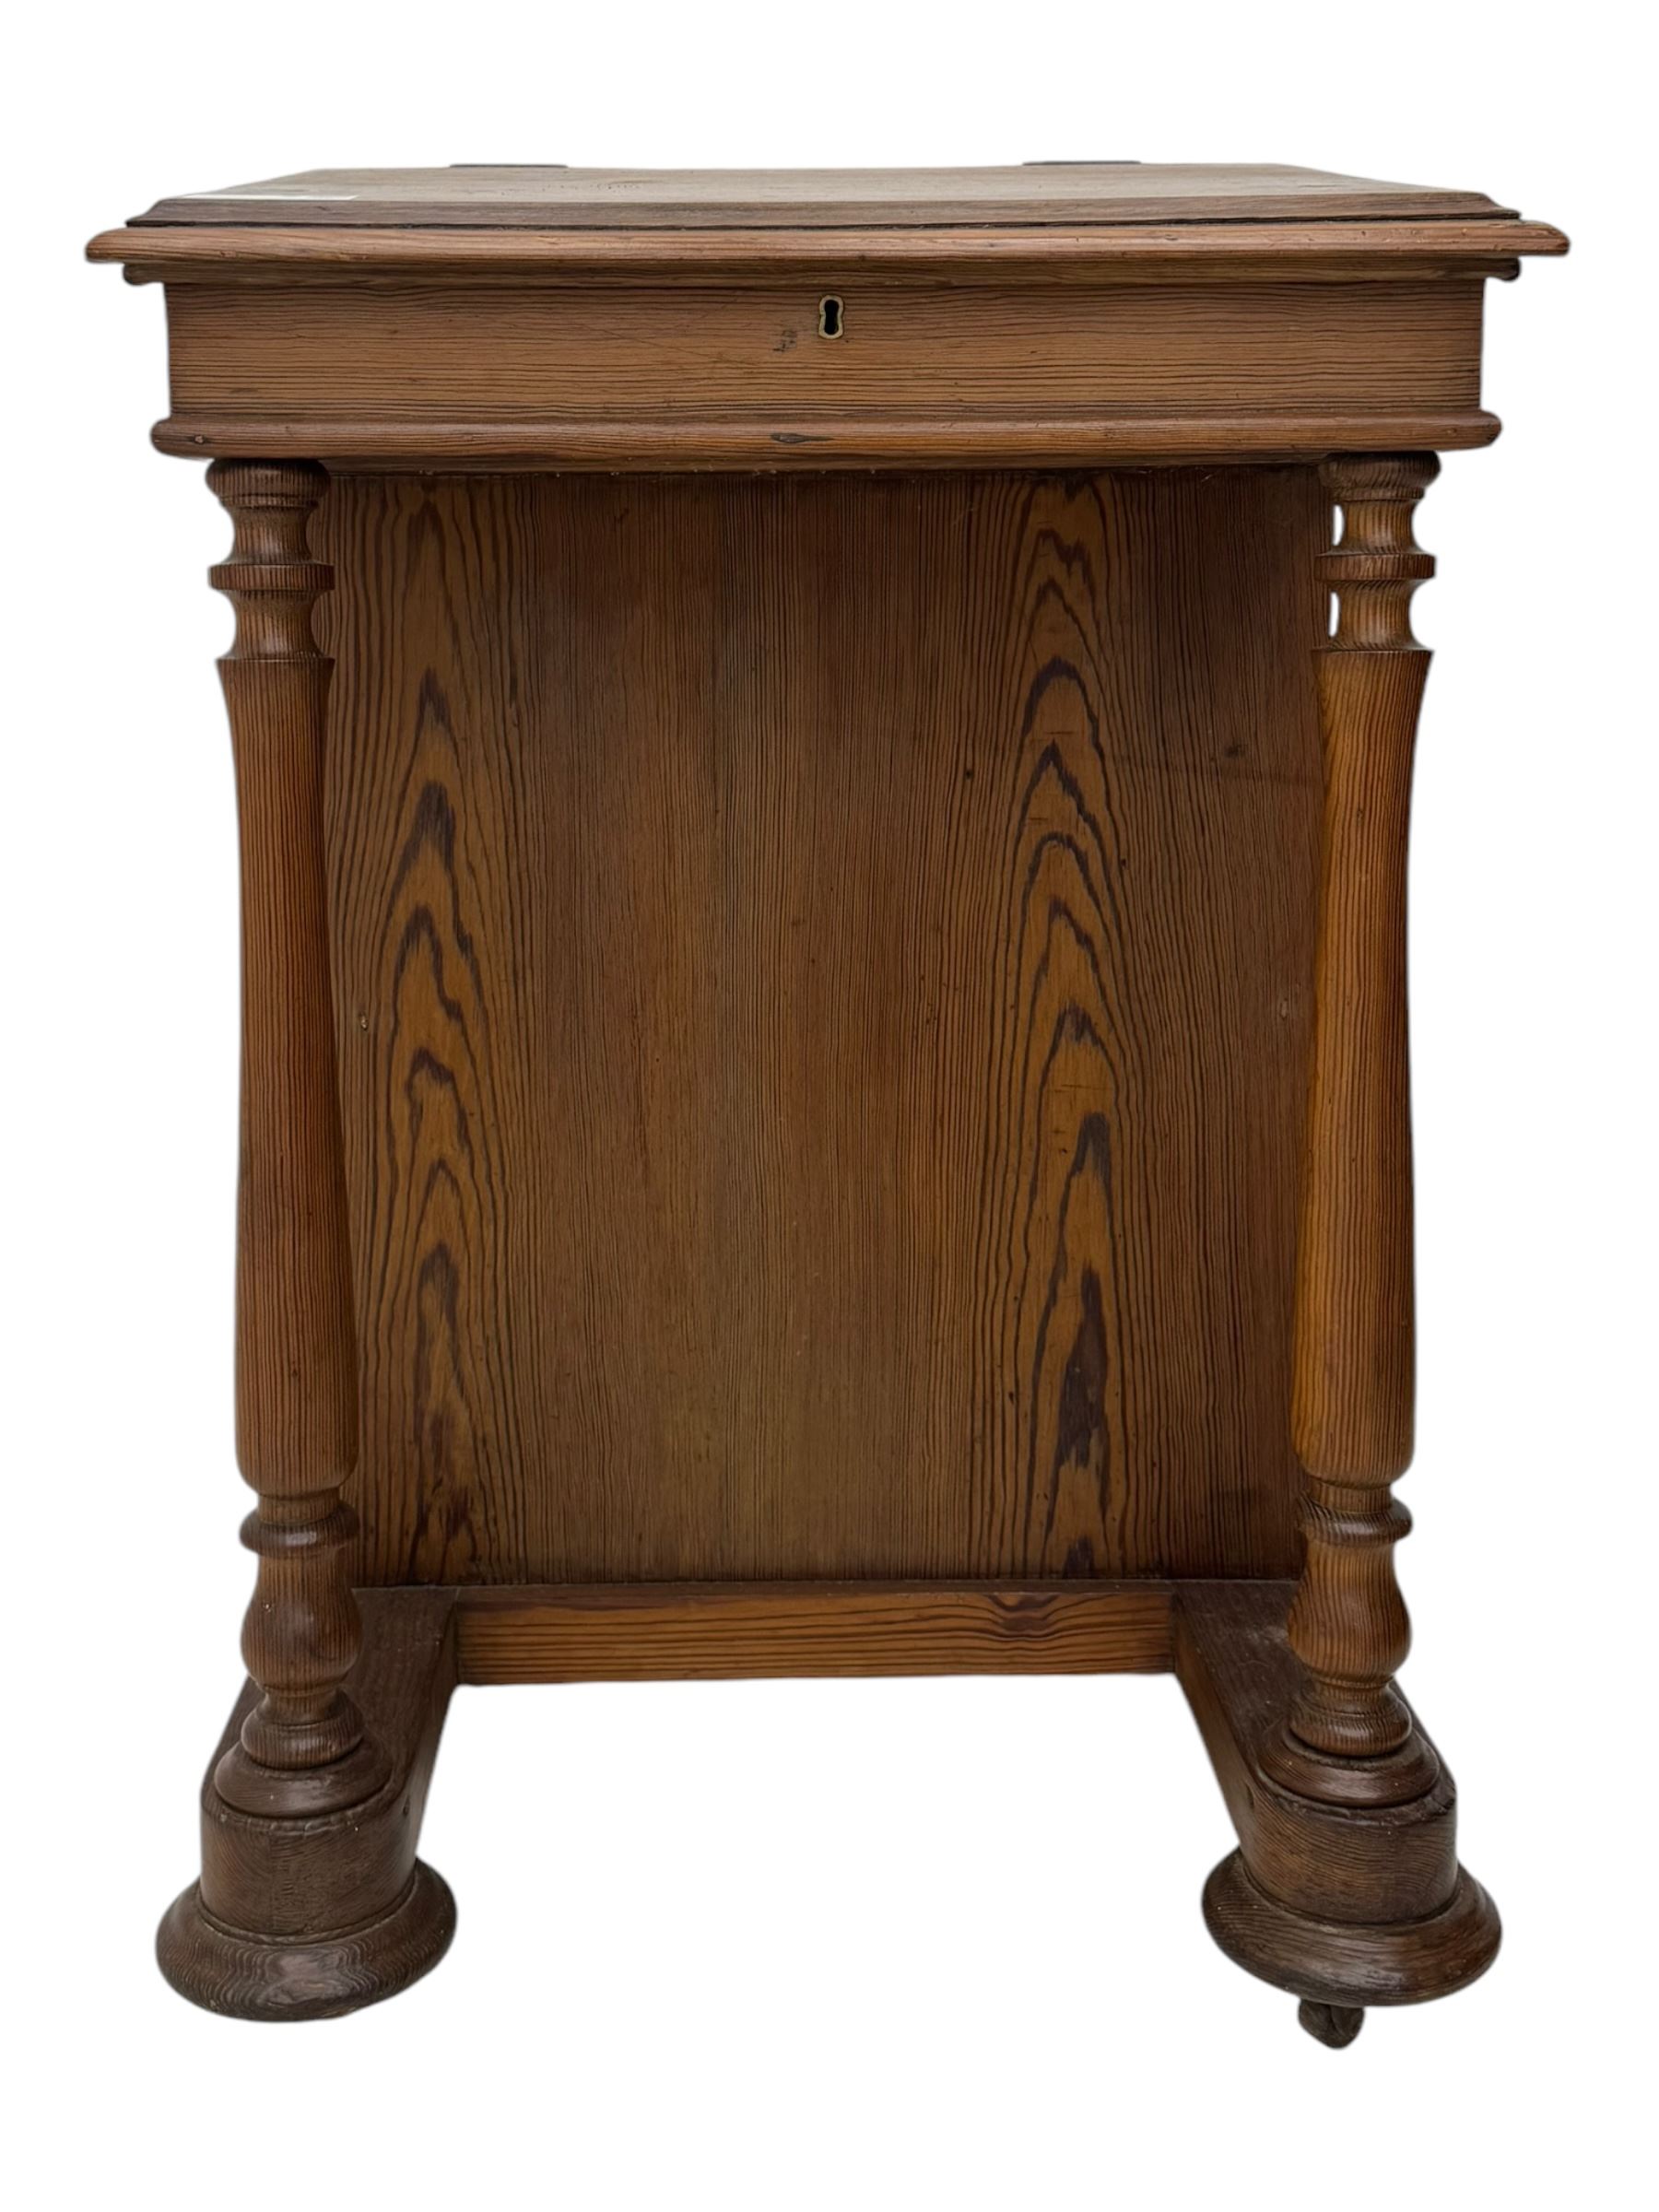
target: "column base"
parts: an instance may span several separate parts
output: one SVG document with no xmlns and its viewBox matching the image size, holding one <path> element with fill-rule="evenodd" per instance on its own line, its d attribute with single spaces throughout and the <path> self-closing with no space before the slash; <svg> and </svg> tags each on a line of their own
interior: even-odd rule
<svg viewBox="0 0 1659 2212">
<path fill-rule="evenodd" d="M 1175 1615 L 1174 1659 L 1238 1832 L 1239 1846 L 1211 1875 L 1203 1897 L 1206 1924 L 1222 1951 L 1247 1971 L 1300 1998 L 1303 2028 L 1332 2048 L 1353 2041 L 1364 2007 L 1425 2002 L 1452 1994 L 1484 1973 L 1499 1949 L 1501 1925 L 1490 1898 L 1456 1860 L 1454 1783 L 1430 1742 L 1419 1735 L 1430 1784 L 1405 1802 L 1356 1804 L 1337 1791 L 1324 1801 L 1286 1785 L 1276 1756 L 1301 1677 L 1283 1630 L 1293 1584 L 1266 1583 L 1196 1583 L 1181 1587 Z"/>
<path fill-rule="evenodd" d="M 1418 1920 L 1379 1924 L 1348 1924 L 1318 1920 L 1288 1909 L 1257 1887 L 1240 1850 L 1236 1850 L 1213 1871 L 1204 1890 L 1205 1921 L 1220 1949 L 1247 1971 L 1303 2000 L 1304 2015 L 1310 2006 L 1336 2011 L 1423 2002 L 1453 1994 L 1483 1974 L 1497 1954 L 1500 1936 L 1500 1916 L 1481 1886 L 1459 1865 L 1452 1900 L 1441 1912 Z"/>
<path fill-rule="evenodd" d="M 162 1974 L 181 1995 L 212 2011 L 254 2020 L 300 2020 L 341 2015 L 397 1994 L 439 1962 L 453 1936 L 456 1908 L 447 1884 L 415 1855 L 420 1819 L 455 1671 L 454 1594 L 451 1590 L 400 1589 L 360 1593 L 363 1652 L 347 1682 L 385 1778 L 360 1804 L 296 1815 L 248 1810 L 222 1796 L 215 1778 L 259 1691 L 248 1682 L 209 1767 L 202 1793 L 203 1874 L 171 1907 L 158 1932 L 157 1953 Z"/>
<path fill-rule="evenodd" d="M 444 1879 L 418 1859 L 406 1890 L 387 1913 L 363 1925 L 327 1937 L 273 1939 L 228 1926 L 215 1918 L 203 1903 L 199 1881 L 185 1890 L 164 1915 L 157 1937 L 157 1959 L 165 1978 L 176 1992 L 209 2011 L 248 2019 L 300 2021 L 339 2016 L 396 1994 L 435 1966 L 448 1947 L 455 1929 L 455 1903 Z"/>
</svg>

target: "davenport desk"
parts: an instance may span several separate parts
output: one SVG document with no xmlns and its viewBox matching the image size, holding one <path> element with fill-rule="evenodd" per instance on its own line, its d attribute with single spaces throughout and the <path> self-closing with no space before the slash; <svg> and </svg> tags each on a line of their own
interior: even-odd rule
<svg viewBox="0 0 1659 2212">
<path fill-rule="evenodd" d="M 203 1788 L 203 1872 L 162 1922 L 160 1964 L 185 1996 L 252 2018 L 337 2014 L 397 1991 L 442 1956 L 454 1906 L 415 1843 L 447 1700 L 456 1682 L 1175 1669 L 1239 1831 L 1204 1895 L 1216 1940 L 1340 2045 L 1367 2007 L 1450 1994 L 1492 1960 L 1499 1918 L 1455 1855 L 1452 1776 L 1393 1681 L 1408 1642 L 1393 1559 L 1412 1436 L 1413 1301 L 1404 909 L 1409 775 L 1427 662 L 1407 609 L 1432 566 L 1413 528 L 1438 453 L 1494 438 L 1478 390 L 1483 284 L 1567 241 L 1480 196 L 1289 169 L 1063 164 L 974 171 L 648 173 L 546 169 L 321 172 L 167 201 L 89 251 L 167 288 L 172 410 L 154 434 L 165 453 L 206 460 L 234 537 L 212 581 L 236 609 L 223 675 L 239 786 L 243 959 L 236 1439 L 258 1572 L 242 1645 L 249 1677 Z"/>
</svg>

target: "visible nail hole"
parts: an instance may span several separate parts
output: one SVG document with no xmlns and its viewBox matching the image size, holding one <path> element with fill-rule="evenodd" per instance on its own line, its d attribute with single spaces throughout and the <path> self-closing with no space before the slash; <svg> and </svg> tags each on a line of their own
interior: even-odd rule
<svg viewBox="0 0 1659 2212">
<path fill-rule="evenodd" d="M 840 296 L 828 295 L 820 300 L 818 330 L 819 336 L 828 339 L 837 339 L 844 335 L 844 319 L 843 301 Z"/>
</svg>

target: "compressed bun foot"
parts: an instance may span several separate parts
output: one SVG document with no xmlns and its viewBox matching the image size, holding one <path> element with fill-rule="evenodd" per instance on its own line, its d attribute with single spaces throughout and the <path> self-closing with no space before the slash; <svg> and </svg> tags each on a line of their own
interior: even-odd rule
<svg viewBox="0 0 1659 2212">
<path fill-rule="evenodd" d="M 1359 2034 L 1364 2023 L 1364 2008 L 1336 2006 L 1303 1999 L 1300 2005 L 1298 2016 L 1300 2025 L 1319 2042 L 1332 2049 L 1345 2049 Z"/>
<path fill-rule="evenodd" d="M 1302 2025 L 1320 2033 L 1307 2016 L 1310 2006 L 1338 2014 L 1373 2006 L 1419 2003 L 1450 1994 L 1477 1979 L 1491 1964 L 1500 1939 L 1500 1917 L 1484 1889 L 1460 1865 L 1451 1899 L 1440 1912 L 1422 1918 L 1380 1924 L 1336 1922 L 1298 1913 L 1257 1887 L 1237 1850 L 1213 1871 L 1203 1896 L 1206 1921 L 1218 1947 L 1244 1969 L 1304 2000 Z"/>
<path fill-rule="evenodd" d="M 418 1859 L 408 1884 L 388 1912 L 354 1929 L 313 1938 L 265 1938 L 229 1927 L 206 1912 L 195 1884 L 179 1897 L 159 1924 L 156 1952 L 163 1976 L 179 1994 L 212 2012 L 253 2020 L 296 2021 L 341 2016 L 398 1994 L 439 1963 L 453 1938 L 456 1918 L 454 1900 L 444 1879 Z"/>
</svg>

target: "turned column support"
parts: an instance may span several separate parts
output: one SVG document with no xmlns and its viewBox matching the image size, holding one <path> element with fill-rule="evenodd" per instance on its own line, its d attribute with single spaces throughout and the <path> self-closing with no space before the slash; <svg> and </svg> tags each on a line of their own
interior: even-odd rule
<svg viewBox="0 0 1659 2212">
<path fill-rule="evenodd" d="M 307 464 L 217 461 L 207 477 L 234 524 L 232 552 L 209 576 L 236 609 L 236 639 L 219 665 L 235 760 L 240 830 L 242 1027 L 236 1320 L 237 1453 L 241 1472 L 258 1499 L 241 1531 L 259 1565 L 242 1638 L 243 1659 L 262 1695 L 215 1773 L 220 1796 L 242 1811 L 280 1817 L 315 1814 L 360 1802 L 381 1785 L 386 1770 L 342 1683 L 359 1655 L 362 1633 L 347 1572 L 356 1519 L 340 1493 L 356 1463 L 358 1429 L 356 1357 L 345 1178 L 336 1079 L 324 847 L 324 751 L 330 664 L 312 636 L 311 610 L 333 572 L 308 556 L 307 525 L 327 483 L 324 470 Z"/>
<path fill-rule="evenodd" d="M 1430 656 L 1411 631 L 1410 597 L 1435 564 L 1415 543 L 1414 509 L 1439 466 L 1425 454 L 1342 458 L 1324 465 L 1322 481 L 1344 524 L 1320 569 L 1336 601 L 1336 627 L 1316 661 L 1324 764 L 1324 802 L 1312 1067 L 1300 1203 L 1293 1364 L 1293 1443 L 1305 1473 L 1303 1569 L 1288 1620 L 1288 1643 L 1303 1672 L 1285 1732 L 1265 1754 L 1276 1780 L 1330 1804 L 1395 1805 L 1422 1794 L 1435 1783 L 1438 1763 L 1392 1681 L 1408 1651 L 1409 1622 L 1394 1575 L 1394 1547 L 1411 1524 L 1391 1489 L 1412 1458 L 1415 1373 L 1412 1194 L 1406 964 L 1406 898 L 1410 785 L 1418 714 Z"/>
</svg>

